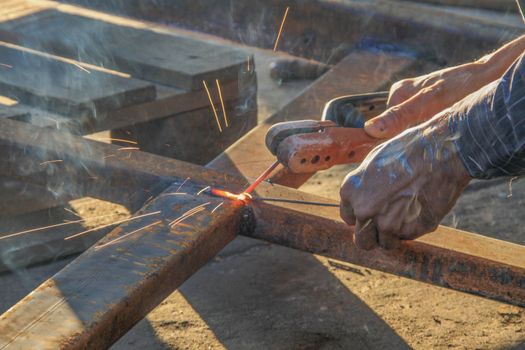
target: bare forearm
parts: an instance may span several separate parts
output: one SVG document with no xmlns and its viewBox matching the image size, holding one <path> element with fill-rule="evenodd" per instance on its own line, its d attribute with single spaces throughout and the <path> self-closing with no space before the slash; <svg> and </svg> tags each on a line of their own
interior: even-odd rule
<svg viewBox="0 0 525 350">
<path fill-rule="evenodd" d="M 419 78 L 415 83 L 415 87 L 419 89 L 430 86 L 441 80 L 451 80 L 459 88 L 466 92 L 465 96 L 487 84 L 501 77 L 510 66 L 525 50 L 525 35 L 524 35 L 506 44 L 497 50 L 475 61 L 452 67 L 448 67 Z"/>
<path fill-rule="evenodd" d="M 525 50 L 525 35 L 524 35 L 506 44 L 496 51 L 481 58 L 476 63 L 483 65 L 486 72 L 487 79 L 491 82 L 501 77 L 510 66 L 522 55 Z"/>
</svg>

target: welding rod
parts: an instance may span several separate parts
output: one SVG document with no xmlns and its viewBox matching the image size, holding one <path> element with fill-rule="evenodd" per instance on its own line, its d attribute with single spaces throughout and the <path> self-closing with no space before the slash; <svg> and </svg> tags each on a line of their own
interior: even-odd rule
<svg viewBox="0 0 525 350">
<path fill-rule="evenodd" d="M 269 176 L 274 169 L 279 165 L 279 161 L 277 160 L 268 168 L 248 187 L 241 193 L 244 193 L 251 194 L 256 187 Z"/>
<path fill-rule="evenodd" d="M 340 204 L 330 203 L 317 202 L 309 201 L 305 201 L 289 199 L 282 198 L 268 197 L 255 197 L 251 199 L 254 201 L 261 201 L 280 202 L 297 204 L 310 205 L 320 206 L 331 207 L 340 207 Z"/>
</svg>

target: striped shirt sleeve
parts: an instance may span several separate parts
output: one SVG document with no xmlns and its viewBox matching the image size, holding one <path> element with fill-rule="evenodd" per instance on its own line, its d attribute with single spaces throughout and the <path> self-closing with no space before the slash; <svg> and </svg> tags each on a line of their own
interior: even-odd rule
<svg viewBox="0 0 525 350">
<path fill-rule="evenodd" d="M 455 138 L 455 143 L 460 157 L 468 172 L 473 178 L 486 179 L 503 176 L 513 176 L 525 174 L 525 53 L 506 71 L 502 77 L 461 101 L 451 108 L 450 128 Z"/>
</svg>

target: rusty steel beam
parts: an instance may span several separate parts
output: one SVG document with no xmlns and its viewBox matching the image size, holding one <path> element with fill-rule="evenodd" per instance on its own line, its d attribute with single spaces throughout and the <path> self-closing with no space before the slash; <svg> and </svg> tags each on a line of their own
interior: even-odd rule
<svg viewBox="0 0 525 350">
<path fill-rule="evenodd" d="M 256 202 L 252 205 L 257 225 L 251 237 L 296 249 L 324 256 L 417 280 L 525 307 L 525 246 L 499 240 L 455 229 L 442 226 L 432 233 L 413 241 L 405 241 L 397 250 L 387 251 L 380 249 L 365 251 L 358 249 L 353 243 L 352 238 L 353 228 L 346 225 L 339 216 L 338 208 L 323 207 L 274 202 L 270 203 Z M 258 195 L 264 196 L 277 193 L 282 197 L 310 201 L 332 203 L 336 202 L 290 189 L 263 188 Z"/>
<path fill-rule="evenodd" d="M 105 348 L 113 343 L 231 240 L 238 233 L 399 275 L 524 306 L 525 302 L 525 247 L 511 244 L 456 230 L 441 227 L 434 233 L 412 242 L 405 242 L 399 249 L 387 252 L 380 250 L 368 252 L 359 250 L 351 243 L 351 229 L 338 218 L 337 209 L 290 204 L 277 205 L 256 201 L 247 206 L 229 202 L 212 211 L 222 201 L 205 195 L 173 195 L 183 180 L 178 181 L 137 214 L 161 212 L 158 216 L 150 216 L 121 226 L 21 301 L 0 317 L 0 349 L 32 348 L 45 349 L 65 348 L 78 349 Z M 332 203 L 328 200 L 275 185 L 262 184 L 257 194 Z M 205 209 L 171 229 L 168 224 L 188 211 L 207 202 L 211 202 Z M 194 193 L 202 188 L 201 184 L 186 183 L 185 192 Z"/>
<path fill-rule="evenodd" d="M 157 213 L 124 224 L 116 229 L 57 274 L 41 285 L 0 317 L 0 349 L 100 349 L 107 348 L 125 333 L 210 259 L 251 222 L 243 216 L 243 207 L 235 203 L 226 203 L 218 207 L 220 200 L 202 195 L 172 195 L 182 183 L 181 179 L 140 211 L 138 215 Z M 199 205 L 203 205 L 203 210 L 170 227 L 170 223 Z M 201 188 L 187 182 L 184 186 L 187 191 L 193 192 Z"/>
<path fill-rule="evenodd" d="M 105 155 L 115 152 L 118 147 L 94 142 L 74 137 L 66 140 L 62 134 L 12 121 L 2 120 L 0 124 L 0 148 L 5 144 L 9 133 L 17 134 L 19 138 L 10 137 L 11 150 L 23 147 L 28 152 L 33 151 L 36 163 L 45 158 L 38 158 L 39 153 L 47 156 L 58 151 L 66 160 L 75 155 L 77 162 L 71 162 L 71 168 L 66 167 L 63 175 L 81 182 L 93 176 L 104 178 L 103 184 L 116 186 L 120 183 L 136 189 L 172 180 L 175 174 L 182 178 L 191 177 L 194 182 L 214 185 L 234 191 L 239 191 L 246 187 L 246 180 L 219 172 L 194 165 L 141 152 L 134 152 L 130 158 L 125 155 L 103 159 Z M 379 257 L 370 260 L 363 260 L 362 251 L 347 248 L 346 252 L 342 247 L 348 247 L 350 234 L 349 228 L 340 221 L 337 210 L 329 208 L 320 208 L 301 205 L 253 202 L 252 206 L 255 210 L 258 226 L 253 236 L 299 249 L 313 252 L 364 265 L 375 263 L 379 269 L 383 258 Z M 417 274 L 418 268 L 429 261 L 433 261 L 432 254 L 446 254 L 451 257 L 467 255 L 471 257 L 472 266 L 490 261 L 495 272 L 500 265 L 523 268 L 525 247 L 476 235 L 453 229 L 440 227 L 436 232 L 417 241 L 423 244 L 407 243 L 416 256 L 420 249 L 428 251 L 428 259 L 415 262 L 411 271 L 400 272 L 399 267 L 394 267 L 391 262 L 381 269 L 388 272 L 398 273 L 434 283 L 477 293 L 480 287 L 473 287 L 479 282 L 465 283 L 464 287 L 433 276 L 429 281 L 429 274 Z M 276 197 L 312 201 L 323 201 L 324 199 L 280 186 L 264 183 L 256 190 L 256 195 L 267 197 Z M 479 291 L 480 294 L 498 298 L 498 289 L 508 285 L 517 288 L 514 294 L 519 296 L 525 284 L 521 277 L 510 278 L 513 282 L 507 283 L 508 278 L 501 277 L 501 286 L 492 286 L 487 292 Z M 325 237 L 317 233 L 312 233 L 310 238 L 304 235 L 308 232 L 323 232 L 324 226 L 334 233 Z M 442 237 L 443 232 L 447 232 L 445 243 L 432 240 L 431 237 Z M 521 305 L 520 297 L 509 296 L 508 301 Z M 10 163 L 6 162 L 0 169 L 9 168 Z M 52 147 L 42 140 L 53 140 Z M 513 252 L 501 257 L 504 251 Z M 398 257 L 401 262 L 404 255 L 400 253 Z M 482 278 L 473 274 L 473 279 Z M 332 244 L 330 249 L 326 248 L 327 244 Z M 84 166 L 88 167 L 89 172 L 85 171 Z M 301 221 L 292 221 L 298 217 Z M 272 227 L 280 228 L 276 232 Z M 274 224 L 281 220 L 281 224 Z M 473 267 L 469 270 L 477 270 Z"/>
</svg>

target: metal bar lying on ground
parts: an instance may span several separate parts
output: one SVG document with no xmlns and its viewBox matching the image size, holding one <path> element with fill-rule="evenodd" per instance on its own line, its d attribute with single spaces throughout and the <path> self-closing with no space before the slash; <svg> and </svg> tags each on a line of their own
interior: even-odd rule
<svg viewBox="0 0 525 350">
<path fill-rule="evenodd" d="M 515 244 L 451 228 L 440 226 L 437 230 L 414 241 L 404 242 L 397 250 L 385 251 L 380 249 L 365 251 L 356 248 L 352 240 L 352 229 L 339 218 L 339 209 L 321 206 L 273 202 L 255 201 L 252 205 L 257 225 L 252 237 L 293 248 L 325 256 L 444 287 L 466 292 L 518 305 L 525 306 L 525 246 Z M 282 187 L 278 190 L 265 186 L 260 188 L 259 195 L 264 196 L 278 192 L 282 198 L 336 204 L 336 202 Z"/>
<path fill-rule="evenodd" d="M 139 214 L 161 211 L 158 216 L 152 216 L 121 226 L 21 301 L 0 317 L 0 348 L 68 348 L 77 349 L 106 347 L 124 334 L 186 279 L 224 246 L 238 233 L 376 269 L 520 305 L 525 305 L 525 247 L 442 227 L 432 234 L 416 241 L 404 243 L 399 249 L 389 252 L 378 250 L 367 252 L 358 250 L 351 241 L 351 229 L 339 219 L 337 209 L 286 203 L 279 205 L 257 202 L 248 205 L 254 212 L 247 211 L 241 202 L 225 202 L 202 195 L 172 195 L 172 190 L 176 192 L 183 181 L 179 180 L 171 188 L 147 205 Z M 281 196 L 298 200 L 331 203 L 331 201 L 279 186 L 262 183 L 257 191 L 261 195 Z M 203 186 L 186 182 L 186 192 L 195 193 Z M 230 186 L 242 188 L 243 180 L 230 182 Z M 197 206 L 207 207 L 192 216 L 187 212 L 194 213 Z M 215 185 L 229 185 L 223 181 L 216 181 Z"/>
<path fill-rule="evenodd" d="M 64 134 L 10 121 L 2 121 L 0 145 L 6 146 L 5 138 L 16 130 L 18 136 L 34 135 L 15 142 L 38 155 L 45 149 L 48 155 L 57 146 L 65 160 L 74 156 L 89 169 L 89 174 L 111 174 L 106 178 L 109 183 L 117 183 L 132 174 L 151 181 L 177 175 L 178 182 L 147 205 L 139 214 L 161 211 L 158 217 L 148 217 L 128 223 L 116 229 L 97 246 L 92 248 L 0 317 L 0 348 L 14 348 L 18 345 L 27 348 L 73 348 L 106 347 L 124 334 L 166 296 L 232 239 L 238 233 L 407 277 L 520 305 L 525 305 L 525 247 L 443 227 L 421 239 L 403 244 L 399 249 L 388 252 L 378 250 L 367 252 L 356 249 L 351 240 L 351 229 L 340 220 L 336 208 L 289 203 L 269 203 L 254 201 L 250 204 L 254 217 L 247 215 L 237 203 L 215 199 L 196 194 L 208 184 L 237 192 L 245 188 L 245 180 L 193 165 L 140 152 L 134 152 L 132 157 L 112 158 L 106 164 L 100 155 L 116 147 L 75 139 L 64 140 Z M 256 196 L 325 203 L 335 202 L 284 187 L 263 182 L 256 190 Z M 78 176 L 80 181 L 89 176 L 80 166 L 67 169 L 72 177 Z M 184 186 L 190 195 L 171 195 L 180 189 L 181 179 L 192 177 Z M 204 204 L 206 209 L 195 214 L 194 208 Z M 44 140 L 56 139 L 52 146 L 44 144 Z"/>
<path fill-rule="evenodd" d="M 183 181 L 179 181 L 141 210 L 140 214 L 151 214 L 125 224 L 114 230 L 97 245 L 91 248 L 55 276 L 44 283 L 0 317 L 0 349 L 98 349 L 107 348 L 147 314 L 184 281 L 208 261 L 243 229 L 242 225 L 251 222 L 241 218 L 243 209 L 240 203 L 227 203 L 218 207 L 222 201 L 205 196 L 187 195 L 176 196 L 170 195 Z M 197 205 L 204 209 L 193 215 L 182 216 Z M 199 190 L 188 182 L 185 186 L 187 190 Z M 214 214 L 209 214 L 216 207 Z"/>
</svg>

